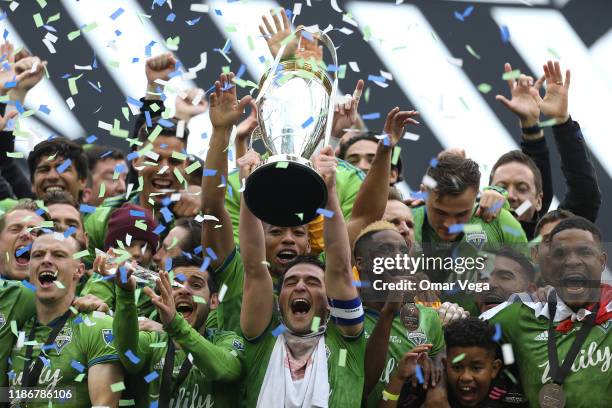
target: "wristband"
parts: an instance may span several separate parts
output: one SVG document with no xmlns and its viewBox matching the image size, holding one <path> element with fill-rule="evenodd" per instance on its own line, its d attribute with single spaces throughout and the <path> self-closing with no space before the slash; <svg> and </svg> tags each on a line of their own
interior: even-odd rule
<svg viewBox="0 0 612 408">
<path fill-rule="evenodd" d="M 539 134 L 542 129 L 541 128 L 539 124 L 537 124 L 530 127 L 522 127 L 521 129 L 523 134 L 528 135 L 532 135 Z"/>
<path fill-rule="evenodd" d="M 364 313 L 360 297 L 354 299 L 346 301 L 328 298 L 328 302 L 330 306 L 330 313 L 332 321 L 337 324 L 343 326 L 348 326 L 364 322 Z"/>
<path fill-rule="evenodd" d="M 396 401 L 399 399 L 400 395 L 398 394 L 392 394 L 385 390 L 383 390 L 382 393 L 382 397 L 383 401 Z"/>
</svg>

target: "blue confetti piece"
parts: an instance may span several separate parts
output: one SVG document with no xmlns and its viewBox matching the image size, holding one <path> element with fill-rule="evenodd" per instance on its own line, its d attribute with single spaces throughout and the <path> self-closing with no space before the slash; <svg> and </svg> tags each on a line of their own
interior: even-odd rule
<svg viewBox="0 0 612 408">
<path fill-rule="evenodd" d="M 166 230 L 166 227 L 164 225 L 160 224 L 153 230 L 153 232 L 154 234 L 159 235 L 164 231 Z"/>
<path fill-rule="evenodd" d="M 148 57 L 146 58 L 151 57 L 152 53 L 151 55 L 152 48 L 156 43 L 155 41 L 151 41 L 150 43 L 145 46 L 145 56 Z"/>
<path fill-rule="evenodd" d="M 261 56 L 257 59 L 261 62 L 259 63 L 264 63 L 265 61 L 265 57 L 263 56 Z"/>
<path fill-rule="evenodd" d="M 176 14 L 171 12 L 166 18 L 166 21 L 169 22 L 174 22 L 176 18 Z"/>
<path fill-rule="evenodd" d="M 114 12 L 110 15 L 110 17 L 112 20 L 116 20 L 118 17 L 124 13 L 124 9 L 120 7 Z"/>
<path fill-rule="evenodd" d="M 42 113 L 46 114 L 50 114 L 50 109 L 45 105 L 40 105 L 38 110 Z"/>
<path fill-rule="evenodd" d="M 369 281 L 359 281 L 353 280 L 352 282 L 352 286 L 359 288 L 366 288 L 371 287 L 371 282 Z"/>
<path fill-rule="evenodd" d="M 85 366 L 79 362 L 75 360 L 72 360 L 71 363 L 71 367 L 78 371 L 80 373 L 84 372 Z"/>
<path fill-rule="evenodd" d="M 98 138 L 98 137 L 94 135 L 91 135 L 87 137 L 86 140 L 87 143 L 90 144 L 94 143 Z"/>
<path fill-rule="evenodd" d="M 93 69 L 97 69 L 98 68 L 97 59 L 95 54 L 94 52 L 92 66 Z"/>
<path fill-rule="evenodd" d="M 217 174 L 217 170 L 215 169 L 204 169 L 203 172 L 203 176 L 206 177 L 211 176 L 215 176 Z"/>
<path fill-rule="evenodd" d="M 327 71 L 330 72 L 335 72 L 339 71 L 339 67 L 338 66 L 333 64 L 329 64 L 327 67 Z"/>
<path fill-rule="evenodd" d="M 114 171 L 118 173 L 127 173 L 127 169 L 125 164 L 121 163 L 120 163 L 115 166 L 115 170 Z"/>
<path fill-rule="evenodd" d="M 463 15 L 463 17 L 469 17 L 474 9 L 474 6 L 469 6 L 464 10 Z"/>
<path fill-rule="evenodd" d="M 501 340 L 502 332 L 501 324 L 497 323 L 495 325 L 495 332 L 492 338 L 493 341 L 498 342 Z"/>
<path fill-rule="evenodd" d="M 128 349 L 124 354 L 133 364 L 137 364 L 140 362 L 140 358 L 135 355 L 132 351 L 133 350 Z"/>
<path fill-rule="evenodd" d="M 186 20 L 186 24 L 190 26 L 193 26 L 198 23 L 201 19 L 201 17 L 198 17 L 192 20 Z"/>
<path fill-rule="evenodd" d="M 86 204 L 81 204 L 79 208 L 79 211 L 83 213 L 91 213 L 95 212 L 96 208 L 95 206 L 91 206 Z"/>
<path fill-rule="evenodd" d="M 450 234 L 454 234 L 462 232 L 464 229 L 464 224 L 454 224 L 448 227 L 448 233 Z"/>
<path fill-rule="evenodd" d="M 156 399 L 154 402 L 153 400 L 150 404 L 150 407 L 148 408 L 158 408 L 158 402 Z"/>
<path fill-rule="evenodd" d="M 271 334 L 275 337 L 277 337 L 285 331 L 288 329 L 282 324 L 281 324 L 275 328 L 272 332 Z"/>
<path fill-rule="evenodd" d="M 172 213 L 168 208 L 169 207 L 162 207 L 162 208 L 160 211 L 160 212 L 164 218 L 165 222 L 168 223 L 172 221 L 173 217 L 174 217 Z"/>
<path fill-rule="evenodd" d="M 151 115 L 149 111 L 148 110 L 144 112 L 145 116 L 145 120 L 148 128 L 151 128 L 153 126 L 152 123 Z"/>
<path fill-rule="evenodd" d="M 22 280 L 21 282 L 24 286 L 32 291 L 36 291 L 36 287 L 30 283 L 30 282 L 26 280 Z"/>
<path fill-rule="evenodd" d="M 498 200 L 493 206 L 487 210 L 487 212 L 494 213 L 498 211 L 504 204 L 504 200 Z"/>
<path fill-rule="evenodd" d="M 178 280 L 179 282 L 183 282 L 187 279 L 185 275 L 181 273 L 182 274 L 179 274 L 175 275 L 175 280 Z"/>
<path fill-rule="evenodd" d="M 174 127 L 174 123 L 167 119 L 159 119 L 157 122 L 159 125 L 165 128 L 169 128 Z"/>
<path fill-rule="evenodd" d="M 123 33 L 119 30 L 117 28 L 114 32 L 117 37 L 121 36 L 122 34 Z"/>
<path fill-rule="evenodd" d="M 454 13 L 455 18 L 460 21 L 463 22 L 464 20 L 464 16 L 460 13 L 456 11 Z"/>
<path fill-rule="evenodd" d="M 522 228 L 520 231 L 514 228 L 513 228 L 506 225 L 502 226 L 503 231 L 508 233 L 516 237 L 520 237 L 522 234 Z"/>
<path fill-rule="evenodd" d="M 165 262 L 165 271 L 169 271 L 172 270 L 172 258 L 167 258 Z"/>
<path fill-rule="evenodd" d="M 9 32 L 6 28 L 3 33 L 3 39 L 6 40 L 9 34 Z M 7 14 L 2 14 L 5 15 Z"/>
<path fill-rule="evenodd" d="M 62 163 L 59 165 L 58 165 L 56 169 L 59 174 L 63 173 L 72 163 L 71 159 L 67 159 Z"/>
<path fill-rule="evenodd" d="M 136 151 L 133 152 L 128 154 L 126 157 L 128 161 L 131 161 L 139 157 L 139 153 Z"/>
<path fill-rule="evenodd" d="M 203 249 L 202 246 L 203 245 L 200 245 L 194 249 L 193 252 L 193 253 L 197 255 L 201 253 Z"/>
<path fill-rule="evenodd" d="M 368 75 L 368 81 L 376 82 L 380 82 L 384 83 L 386 82 L 386 78 L 382 76 L 370 75 Z"/>
<path fill-rule="evenodd" d="M 17 83 L 16 81 L 11 81 L 9 82 L 5 82 L 4 87 L 7 89 L 16 87 Z"/>
<path fill-rule="evenodd" d="M 43 25 L 43 29 L 44 28 L 49 31 L 52 32 L 57 32 L 57 31 L 53 26 L 49 25 Z"/>
<path fill-rule="evenodd" d="M 20 249 L 15 253 L 16 257 L 19 257 L 30 250 L 32 245 L 31 243 L 26 246 Z"/>
<path fill-rule="evenodd" d="M 438 162 L 439 161 L 435 158 L 432 158 L 429 163 L 430 167 L 435 168 L 437 166 Z"/>
<path fill-rule="evenodd" d="M 170 206 L 172 202 L 171 197 L 166 197 L 162 199 L 162 205 L 165 207 Z"/>
<path fill-rule="evenodd" d="M 365 120 L 372 120 L 379 119 L 381 116 L 382 115 L 378 112 L 373 112 L 375 113 L 366 114 L 362 115 L 362 119 Z"/>
<path fill-rule="evenodd" d="M 42 208 L 38 208 L 35 212 L 37 215 L 42 216 L 45 212 Z"/>
<path fill-rule="evenodd" d="M 76 232 L 77 230 L 77 228 L 73 226 L 70 226 L 63 234 L 66 238 L 70 236 Z"/>
<path fill-rule="evenodd" d="M 221 16 L 223 15 L 221 11 L 222 10 L 216 9 L 214 11 L 216 15 Z"/>
<path fill-rule="evenodd" d="M 135 217 L 145 217 L 145 212 L 143 211 L 134 210 L 130 210 L 130 216 Z"/>
<path fill-rule="evenodd" d="M 127 283 L 128 278 L 127 275 L 127 269 L 123 266 L 122 265 L 119 269 L 120 276 L 120 280 L 123 284 Z"/>
<path fill-rule="evenodd" d="M 126 101 L 127 103 L 138 107 L 138 108 L 142 108 L 143 104 L 143 102 L 132 97 L 128 96 L 126 99 Z"/>
<path fill-rule="evenodd" d="M 334 212 L 333 211 L 322 208 L 318 208 L 316 211 L 316 213 L 322 215 L 327 218 L 331 218 L 334 216 Z"/>
<path fill-rule="evenodd" d="M 424 377 L 422 369 L 420 365 L 418 364 L 416 365 L 415 374 L 417 379 L 420 385 L 424 383 Z"/>
<path fill-rule="evenodd" d="M 206 251 L 209 257 L 213 260 L 217 260 L 218 258 L 216 254 L 212 248 L 208 247 L 207 246 Z"/>
<path fill-rule="evenodd" d="M 285 11 L 289 20 L 291 20 L 291 19 L 293 15 L 292 10 L 288 9 L 285 9 Z M 233 0 L 236 1 L 238 0 Z"/>
<path fill-rule="evenodd" d="M 506 25 L 502 25 L 501 27 L 500 25 L 500 30 L 501 38 L 503 43 L 508 43 L 510 39 L 510 34 L 509 29 Z"/>
<path fill-rule="evenodd" d="M 301 126 L 303 129 L 311 125 L 314 121 L 313 117 L 312 116 L 305 120 Z"/>
<path fill-rule="evenodd" d="M 22 114 L 26 111 L 20 102 L 21 101 L 16 100 L 15 102 L 15 106 L 17 110 L 20 114 Z"/>
<path fill-rule="evenodd" d="M 314 38 L 312 34 L 312 33 L 309 32 L 305 30 L 301 31 L 301 36 L 305 39 L 312 42 L 313 40 L 314 42 Z"/>
<path fill-rule="evenodd" d="M 203 262 L 201 266 L 200 267 L 200 272 L 205 272 L 208 268 L 211 262 L 211 261 L 210 257 L 205 257 Z"/>
<path fill-rule="evenodd" d="M 153 381 L 159 377 L 159 375 L 157 371 L 153 371 L 145 376 L 144 379 L 147 383 L 149 383 Z M 155 402 L 155 406 L 157 406 L 157 401 L 153 401 Z M 151 403 L 151 407 L 153 407 L 153 403 Z"/>
<path fill-rule="evenodd" d="M 245 64 L 241 64 L 237 72 L 236 76 L 237 78 L 241 78 L 244 74 L 246 70 L 246 66 Z"/>
</svg>

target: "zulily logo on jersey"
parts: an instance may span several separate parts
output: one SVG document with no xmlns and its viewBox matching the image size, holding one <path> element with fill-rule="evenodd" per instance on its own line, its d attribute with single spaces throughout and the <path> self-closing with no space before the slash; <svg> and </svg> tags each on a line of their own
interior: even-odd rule
<svg viewBox="0 0 612 408">
<path fill-rule="evenodd" d="M 536 341 L 547 341 L 548 339 L 548 333 L 547 331 L 543 331 L 543 332 L 537 335 L 534 339 Z"/>
<path fill-rule="evenodd" d="M 597 349 L 598 345 L 596 342 L 591 342 L 586 351 L 583 348 L 580 352 L 580 356 L 576 358 L 571 368 L 572 372 L 576 373 L 581 369 L 586 369 L 590 367 L 598 367 L 601 363 L 601 372 L 606 372 L 609 370 L 612 359 L 610 348 L 607 346 L 602 349 Z M 541 380 L 543 385 L 551 380 L 549 374 L 550 368 L 548 359 L 537 367 L 545 368 L 544 369 Z"/>
</svg>

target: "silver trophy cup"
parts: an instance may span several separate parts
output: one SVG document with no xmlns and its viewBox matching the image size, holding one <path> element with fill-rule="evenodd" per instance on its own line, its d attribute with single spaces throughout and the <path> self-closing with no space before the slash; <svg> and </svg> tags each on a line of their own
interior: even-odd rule
<svg viewBox="0 0 612 408">
<path fill-rule="evenodd" d="M 324 69 L 310 62 L 300 62 L 293 60 L 280 62 L 281 49 L 273 66 L 261 79 L 260 92 L 256 101 L 258 113 L 258 127 L 254 132 L 251 141 L 261 138 L 269 156 L 246 180 L 244 195 L 245 201 L 252 213 L 265 222 L 275 226 L 291 227 L 305 224 L 317 217 L 317 209 L 326 207 L 327 199 L 327 190 L 323 179 L 315 170 L 310 159 L 322 142 L 328 143 L 333 112 L 333 99 L 337 85 L 337 77 L 334 73 L 333 80 Z M 330 50 L 337 67 L 335 48 L 326 34 L 321 34 L 321 40 Z"/>
</svg>

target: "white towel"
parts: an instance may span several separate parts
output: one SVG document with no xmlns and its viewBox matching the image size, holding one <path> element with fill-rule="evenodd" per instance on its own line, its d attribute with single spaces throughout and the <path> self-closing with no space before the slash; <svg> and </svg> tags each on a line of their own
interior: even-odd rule
<svg viewBox="0 0 612 408">
<path fill-rule="evenodd" d="M 312 355 L 312 363 L 308 365 L 303 379 L 297 382 L 293 381 L 289 367 L 287 363 L 288 353 L 285 337 L 282 333 L 277 337 L 275 345 L 271 355 L 259 395 L 257 404 L 257 408 L 327 408 L 330 390 L 328 378 L 327 359 L 325 348 L 325 336 L 321 335 Z"/>
</svg>

